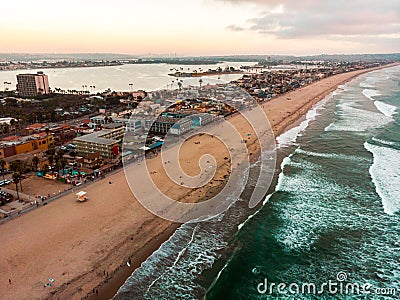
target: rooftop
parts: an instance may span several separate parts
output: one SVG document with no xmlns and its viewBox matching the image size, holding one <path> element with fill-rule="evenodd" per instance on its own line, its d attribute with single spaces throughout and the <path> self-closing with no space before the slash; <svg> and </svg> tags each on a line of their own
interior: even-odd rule
<svg viewBox="0 0 400 300">
<path fill-rule="evenodd" d="M 44 124 L 39 123 L 35 123 L 33 124 L 32 124 L 26 127 L 26 129 L 35 129 L 40 128 L 44 126 Z"/>
<path fill-rule="evenodd" d="M 106 145 L 112 145 L 118 142 L 118 140 L 114 139 L 107 138 L 103 138 L 102 136 L 110 132 L 110 130 L 103 130 L 95 132 L 85 135 L 78 137 L 77 137 L 73 140 L 78 141 L 85 142 L 94 143 Z"/>
<path fill-rule="evenodd" d="M 104 124 L 103 127 L 107 129 L 114 129 L 123 127 L 124 126 L 120 123 L 107 123 L 109 124 Z"/>
</svg>

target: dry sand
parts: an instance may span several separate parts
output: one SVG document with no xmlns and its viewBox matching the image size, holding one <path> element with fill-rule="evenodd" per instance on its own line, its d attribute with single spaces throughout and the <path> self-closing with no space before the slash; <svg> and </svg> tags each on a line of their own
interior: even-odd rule
<svg viewBox="0 0 400 300">
<path fill-rule="evenodd" d="M 0 299 L 80 299 L 89 294 L 105 280 L 120 285 L 132 269 L 120 267 L 133 255 L 132 267 L 136 267 L 166 240 L 178 225 L 161 219 L 148 212 L 134 197 L 126 182 L 125 173 L 121 171 L 85 188 L 90 198 L 89 202 L 77 203 L 73 193 L 0 226 L 1 245 L 0 252 Z M 174 184 L 166 178 L 159 156 L 148 162 L 149 169 L 158 172 L 153 176 L 160 189 L 172 197 L 181 201 L 197 201 L 209 192 L 213 193 L 221 187 L 223 175 L 228 173 L 230 167 L 224 158 L 227 154 L 209 136 L 205 135 L 195 139 L 201 141 L 200 146 L 189 141 L 184 144 L 181 160 L 186 170 L 196 173 L 198 169 L 198 158 L 213 149 L 219 167 L 213 181 L 203 188 L 192 191 Z M 363 70 L 339 75 L 325 79 L 290 93 L 283 95 L 262 105 L 272 124 L 276 135 L 282 133 L 285 129 L 302 116 L 317 102 L 341 84 L 366 71 Z M 245 121 L 237 115 L 229 119 L 237 128 L 243 128 L 243 134 L 251 132 Z M 250 152 L 257 154 L 257 144 L 249 140 Z M 44 287 L 45 283 L 49 282 L 49 278 L 55 279 L 51 287 Z M 110 277 L 119 269 L 117 280 Z"/>
</svg>

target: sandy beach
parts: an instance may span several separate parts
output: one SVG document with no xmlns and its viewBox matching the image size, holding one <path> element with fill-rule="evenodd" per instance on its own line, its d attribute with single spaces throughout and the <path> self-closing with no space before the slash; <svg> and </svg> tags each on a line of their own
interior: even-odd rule
<svg viewBox="0 0 400 300">
<path fill-rule="evenodd" d="M 90 200 L 84 203 L 78 203 L 74 192 L 29 213 L 8 222 L 0 226 L 2 245 L 0 249 L 0 299 L 80 299 L 86 297 L 93 299 L 106 299 L 111 297 L 132 271 L 167 239 L 179 225 L 159 218 L 147 211 L 134 197 L 126 181 L 125 174 L 122 170 L 86 187 Z M 195 137 L 201 145 L 194 144 L 192 140 L 187 141 L 182 148 L 180 159 L 184 169 L 188 174 L 193 175 L 199 171 L 198 160 L 203 154 L 212 152 L 217 162 L 218 168 L 212 181 L 202 188 L 191 190 L 175 184 L 166 176 L 160 157 L 155 157 L 147 162 L 148 169 L 155 172 L 153 178 L 160 190 L 176 200 L 192 202 L 204 199 L 220 190 L 225 182 L 224 176 L 230 171 L 230 165 L 224 158 L 228 155 L 227 149 L 215 142 L 210 136 Z M 302 88 L 275 98 L 262 105 L 276 136 L 282 133 L 292 124 L 305 115 L 310 108 L 340 85 L 361 74 L 373 70 L 369 69 L 341 74 L 324 79 Z M 252 131 L 247 122 L 241 117 L 236 115 L 228 119 L 235 127 L 240 129 L 243 136 Z M 247 144 L 255 159 L 260 149 L 253 134 Z M 130 175 L 140 180 L 133 167 Z M 44 287 L 50 278 L 54 279 L 50 287 Z M 130 269 L 126 264 L 129 259 L 131 263 Z"/>
</svg>

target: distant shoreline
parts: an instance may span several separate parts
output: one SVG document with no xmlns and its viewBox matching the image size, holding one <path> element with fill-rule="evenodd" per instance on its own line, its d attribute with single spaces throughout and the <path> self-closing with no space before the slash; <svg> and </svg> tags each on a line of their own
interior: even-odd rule
<svg viewBox="0 0 400 300">
<path fill-rule="evenodd" d="M 198 65 L 213 65 L 226 62 L 225 61 L 193 60 L 182 61 L 178 60 L 165 61 L 165 60 L 134 61 L 120 61 L 107 61 L 103 62 L 87 61 L 58 61 L 53 63 L 41 64 L 35 64 L 31 63 L 31 67 L 18 67 L 10 69 L 5 69 L 5 66 L 2 66 L 0 61 L 0 71 L 16 71 L 23 70 L 48 69 L 80 68 L 102 67 L 129 65 L 131 64 L 136 65 L 163 64 L 172 65 L 185 65 L 189 66 Z M 11 62 L 17 64 L 20 62 Z M 29 64 L 28 62 L 23 64 Z"/>
</svg>

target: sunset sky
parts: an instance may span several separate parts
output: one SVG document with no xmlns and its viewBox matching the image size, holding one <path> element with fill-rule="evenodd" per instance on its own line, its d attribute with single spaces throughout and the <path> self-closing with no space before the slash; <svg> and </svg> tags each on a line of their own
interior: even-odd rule
<svg viewBox="0 0 400 300">
<path fill-rule="evenodd" d="M 67 1 L 51 0 L 32 1 L 28 0 L 13 0 L 1 3 L 0 33 L 0 52 L 68 53 L 79 52 L 142 54 L 153 53 L 158 54 L 199 55 L 258 54 L 290 54 L 299 55 L 329 53 L 379 53 L 400 52 L 400 1 L 392 0 L 373 1 L 369 0 L 326 0 L 322 1 L 310 0 L 295 1 L 285 0 L 159 0 L 71 0 Z"/>
</svg>

